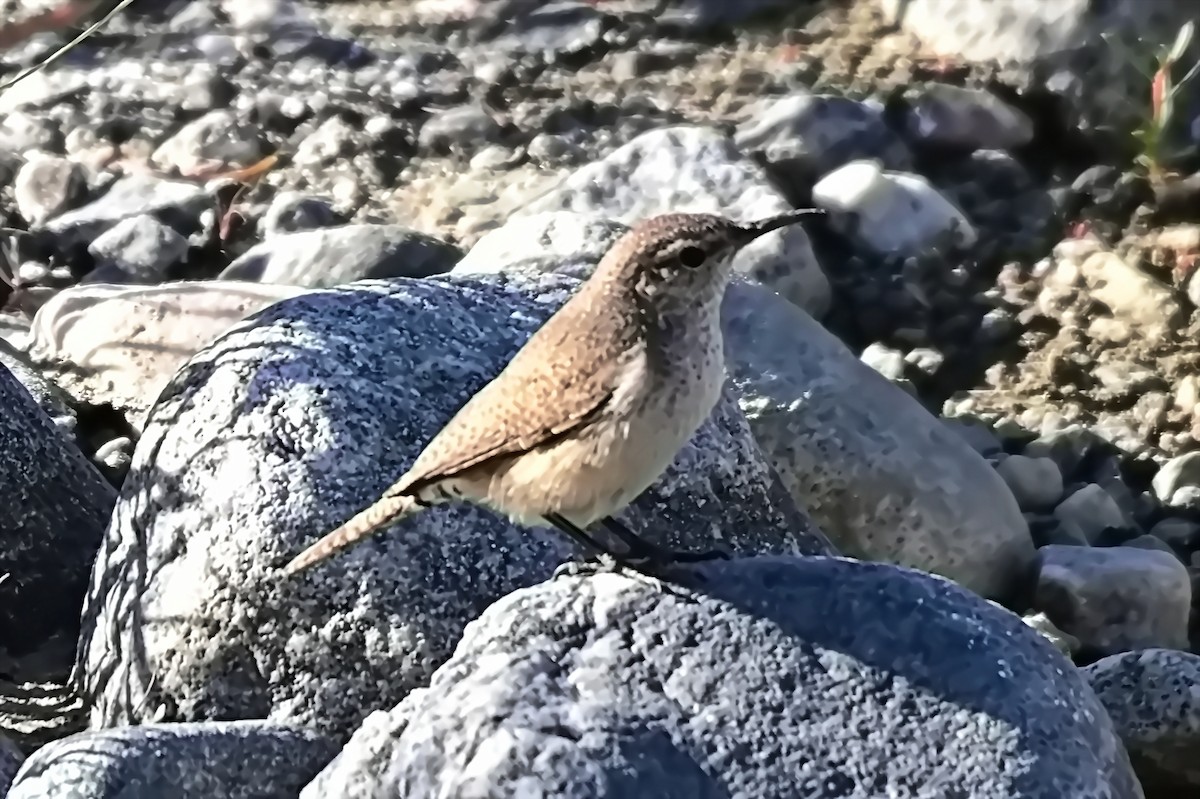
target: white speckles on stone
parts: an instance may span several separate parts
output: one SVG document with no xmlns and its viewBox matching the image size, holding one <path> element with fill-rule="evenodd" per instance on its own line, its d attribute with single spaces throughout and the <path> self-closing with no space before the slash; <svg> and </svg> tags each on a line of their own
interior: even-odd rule
<svg viewBox="0 0 1200 799">
<path fill-rule="evenodd" d="M 920 254 L 928 249 L 949 243 L 958 246 L 972 246 L 978 238 L 975 230 L 963 213 L 922 177 L 914 174 L 885 171 L 876 161 L 860 160 L 845 165 L 822 178 L 813 189 L 814 203 L 830 212 L 831 222 L 848 235 L 877 253 L 903 256 Z"/>
<path fill-rule="evenodd" d="M 14 198 L 18 209 L 30 225 L 37 226 L 69 207 L 87 185 L 80 165 L 61 157 L 42 153 L 31 154 L 16 175 L 13 186 Z"/>
<path fill-rule="evenodd" d="M 1200 766 L 1195 753 L 1200 750 L 1200 655 L 1158 647 L 1104 657 L 1081 670 L 1110 716 L 1117 732 L 1136 764 L 1139 778 L 1148 796 L 1165 798 L 1200 795 Z"/>
<path fill-rule="evenodd" d="M 939 795 L 997 799 L 1019 796 L 1082 799 L 1141 799 L 1127 757 L 1106 716 L 1079 673 L 1016 618 L 945 582 L 902 569 L 839 559 L 759 558 L 701 566 L 707 589 L 681 596 L 624 576 L 560 579 L 508 595 L 468 626 L 451 660 L 393 710 L 370 717 L 337 758 L 301 793 L 302 799 L 417 796 L 690 797 L 917 799 L 936 783 Z M 721 752 L 721 767 L 711 768 L 712 752 Z"/>
<path fill-rule="evenodd" d="M 908 125 L 913 135 L 929 145 L 975 150 L 1003 150 L 1024 146 L 1032 140 L 1034 132 L 1032 120 L 1023 112 L 1014 108 L 989 91 L 936 83 L 925 84 L 909 102 Z"/>
</svg>

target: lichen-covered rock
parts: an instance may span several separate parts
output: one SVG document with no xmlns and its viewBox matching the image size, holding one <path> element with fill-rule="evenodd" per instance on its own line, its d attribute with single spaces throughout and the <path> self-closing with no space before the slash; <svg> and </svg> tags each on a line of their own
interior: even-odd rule
<svg viewBox="0 0 1200 799">
<path fill-rule="evenodd" d="M 73 662 L 81 608 L 91 565 L 117 494 L 98 471 L 48 417 L 14 376 L 0 365 L 0 482 L 0 613 L 0 673 L 18 682 L 61 679 L 68 673 Z"/>
<path fill-rule="evenodd" d="M 419 515 L 296 578 L 281 583 L 278 569 L 301 549 L 373 501 L 407 469 L 425 444 L 467 399 L 487 383 L 578 284 L 560 275 L 524 279 L 443 276 L 316 292 L 280 302 L 231 331 L 183 366 L 150 413 L 95 571 L 85 622 L 82 669 L 96 727 L 146 719 L 271 718 L 348 734 L 373 708 L 393 706 L 449 656 L 466 623 L 502 595 L 546 579 L 573 551 L 555 531 L 521 529 L 470 505 L 441 507 Z M 728 394 L 665 476 L 625 514 L 625 522 L 659 543 L 699 550 L 719 546 L 741 551 L 828 551 L 758 450 L 732 394 Z"/>
<path fill-rule="evenodd" d="M 337 751 L 335 742 L 315 731 L 258 721 L 236 721 L 181 724 L 158 724 L 80 733 L 42 747 L 25 762 L 5 799 L 165 799 L 292 799 Z"/>
<path fill-rule="evenodd" d="M 810 316 L 764 288 L 745 281 L 731 285 L 723 308 L 728 366 L 756 439 L 800 505 L 806 508 L 843 553 L 938 572 L 989 598 L 1008 598 L 1032 574 L 1035 552 L 1027 525 L 1005 481 L 964 439 L 860 360 Z M 483 237 L 458 266 L 459 270 L 523 273 L 556 269 L 582 277 L 590 273 L 603 250 L 588 242 L 602 224 L 590 217 L 576 221 L 576 237 L 562 215 L 544 217 L 541 232 L 530 218 L 515 220 Z"/>
<path fill-rule="evenodd" d="M 732 140 L 712 128 L 681 126 L 648 131 L 604 157 L 571 173 L 560 184 L 520 209 L 518 216 L 554 211 L 568 211 L 605 216 L 627 224 L 647 216 L 670 212 L 709 212 L 726 214 L 742 222 L 762 218 L 793 209 L 760 168 L 737 149 Z M 763 236 L 742 249 L 735 258 L 735 270 L 769 287 L 819 318 L 828 309 L 831 298 L 829 282 L 816 259 L 806 232 L 798 225 Z"/>
<path fill-rule="evenodd" d="M 642 581 L 612 574 L 552 581 L 505 597 L 469 626 L 452 659 L 435 674 L 429 687 L 412 692 L 395 710 L 373 714 L 337 758 L 301 793 L 302 799 L 465 796 L 644 797 L 823 797 L 843 799 L 962 797 L 981 799 L 1138 799 L 1142 795 L 1107 715 L 1075 668 L 1020 619 L 943 580 L 900 568 L 841 559 L 760 557 L 700 566 L 706 581 L 660 591 Z"/>
<path fill-rule="evenodd" d="M 1200 695 L 1196 692 L 1200 681 L 1200 656 L 1187 652 L 1156 648 L 1116 654 L 1099 660 L 1081 670 L 1110 716 L 1114 727 L 1124 743 L 1133 766 L 1150 799 L 1169 799 L 1200 794 L 1200 764 L 1195 756 L 1200 749 Z"/>
</svg>

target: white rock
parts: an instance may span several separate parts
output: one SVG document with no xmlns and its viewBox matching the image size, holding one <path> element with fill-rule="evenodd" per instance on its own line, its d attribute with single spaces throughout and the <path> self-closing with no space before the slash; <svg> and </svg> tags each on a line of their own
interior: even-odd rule
<svg viewBox="0 0 1200 799">
<path fill-rule="evenodd" d="M 300 287 L 221 281 L 190 282 L 184 281 L 153 286 L 130 286 L 97 283 L 73 287 L 60 292 L 37 311 L 32 324 L 30 354 L 37 361 L 54 363 L 64 371 L 63 380 L 67 389 L 95 401 L 110 401 L 116 408 L 130 411 L 136 422 L 155 401 L 159 393 L 182 363 L 245 317 L 273 303 L 307 291 Z"/>
<path fill-rule="evenodd" d="M 814 202 L 831 213 L 831 221 L 847 235 L 854 237 L 879 254 L 915 255 L 941 243 L 944 236 L 958 246 L 971 246 L 977 239 L 976 231 L 961 211 L 922 177 L 906 173 L 885 171 L 876 161 L 858 160 L 847 164 L 823 177 L 813 189 Z"/>
</svg>

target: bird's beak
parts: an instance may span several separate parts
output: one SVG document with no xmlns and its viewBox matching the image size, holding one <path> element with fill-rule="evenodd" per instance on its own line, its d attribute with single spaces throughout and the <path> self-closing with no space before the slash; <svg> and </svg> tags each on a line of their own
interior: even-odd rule
<svg viewBox="0 0 1200 799">
<path fill-rule="evenodd" d="M 744 244 L 765 234 L 796 223 L 807 216 L 824 213 L 822 209 L 799 209 L 745 224 L 740 226 L 745 235 Z"/>
</svg>

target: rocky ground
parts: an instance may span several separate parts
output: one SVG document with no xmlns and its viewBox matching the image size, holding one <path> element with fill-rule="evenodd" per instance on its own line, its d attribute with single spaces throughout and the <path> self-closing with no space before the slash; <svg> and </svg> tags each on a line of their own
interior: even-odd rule
<svg viewBox="0 0 1200 799">
<path fill-rule="evenodd" d="M 222 796 L 621 796 L 1174 797 L 1197 791 L 1199 617 L 1191 611 L 1200 562 L 1200 170 L 1200 80 L 1182 87 L 1163 156 L 1130 138 L 1151 117 L 1152 84 L 1104 34 L 1119 37 L 1148 70 L 1188 17 L 1175 2 L 826 1 L 438 0 L 388 2 L 135 2 L 100 33 L 0 95 L 0 389 L 4 394 L 0 568 L 0 782 L 9 797 Z M 432 511 L 284 586 L 274 571 L 308 543 L 377 497 L 464 400 L 489 380 L 634 220 L 670 210 L 713 211 L 748 220 L 797 206 L 825 212 L 742 252 L 723 316 L 731 384 L 713 416 L 627 521 L 677 547 L 728 546 L 746 557 L 701 568 L 677 595 L 619 575 L 548 578 L 572 552 L 564 543 L 469 508 Z M 71 29 L 0 40 L 0 80 L 40 61 L 112 3 L 83 10 Z M 37 4 L 7 2 L 3 19 L 35 16 Z"/>
</svg>

